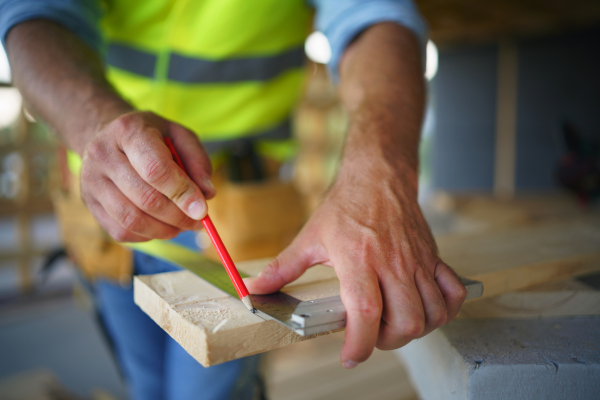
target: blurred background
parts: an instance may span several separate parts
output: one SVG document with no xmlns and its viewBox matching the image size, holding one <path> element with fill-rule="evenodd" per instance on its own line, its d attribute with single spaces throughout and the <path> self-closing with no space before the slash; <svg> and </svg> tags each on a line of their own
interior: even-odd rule
<svg viewBox="0 0 600 400">
<path fill-rule="evenodd" d="M 420 199 L 435 234 L 474 229 L 492 218 L 464 205 L 483 200 L 491 207 L 509 207 L 527 198 L 530 204 L 553 204 L 576 212 L 598 208 L 600 192 L 599 146 L 600 138 L 600 2 L 593 0 L 542 0 L 481 2 L 472 0 L 417 0 L 418 5 L 430 25 L 430 41 L 427 46 L 428 107 L 422 133 Z M 125 399 L 126 393 L 112 355 L 78 275 L 70 261 L 64 257 L 58 226 L 53 213 L 52 197 L 60 187 L 56 154 L 59 141 L 54 133 L 28 113 L 18 91 L 10 85 L 10 69 L 2 48 L 0 60 L 0 398 L 61 398 Z M 271 352 L 268 356 L 268 383 L 273 399 L 317 398 L 408 399 L 416 396 L 398 361 L 391 353 L 377 352 L 359 374 L 339 368 L 337 357 L 343 338 L 338 334 Z M 337 172 L 347 121 L 323 64 L 331 57 L 326 38 L 316 31 L 305 43 L 308 59 L 305 93 L 294 117 L 294 128 L 301 150 L 294 166 L 293 180 L 309 211 L 315 208 Z M 293 386 L 299 375 L 316 382 L 310 388 Z"/>
</svg>

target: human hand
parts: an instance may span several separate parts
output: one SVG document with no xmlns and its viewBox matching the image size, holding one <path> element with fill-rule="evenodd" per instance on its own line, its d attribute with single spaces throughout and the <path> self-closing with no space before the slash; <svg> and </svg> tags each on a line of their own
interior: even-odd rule
<svg viewBox="0 0 600 400">
<path fill-rule="evenodd" d="M 334 267 L 340 282 L 341 297 L 347 311 L 345 340 L 341 353 L 343 367 L 352 368 L 369 357 L 375 347 L 384 350 L 396 349 L 450 321 L 456 316 L 466 296 L 466 290 L 454 272 L 439 258 L 433 238 L 416 200 L 416 192 L 392 182 L 383 179 L 375 184 L 345 183 L 337 182 L 323 203 L 314 213 L 290 246 L 269 264 L 258 277 L 245 279 L 250 293 L 261 294 L 271 293 L 302 275 L 306 269 L 316 264 L 324 264 Z"/>
<path fill-rule="evenodd" d="M 118 116 L 103 126 L 86 146 L 82 156 L 81 187 L 82 199 L 100 224 L 115 240 L 123 242 L 138 242 L 153 239 L 166 239 L 174 237 L 183 230 L 201 229 L 201 220 L 207 213 L 206 199 L 213 198 L 216 192 L 210 180 L 212 173 L 211 163 L 205 150 L 195 134 L 182 126 L 149 112 L 132 111 Z M 170 137 L 190 176 L 178 167 L 163 140 L 166 135 Z"/>
</svg>

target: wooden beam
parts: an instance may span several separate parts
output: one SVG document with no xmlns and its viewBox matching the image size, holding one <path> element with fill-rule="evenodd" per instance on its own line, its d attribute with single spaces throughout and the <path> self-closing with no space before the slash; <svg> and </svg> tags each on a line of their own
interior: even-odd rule
<svg viewBox="0 0 600 400">
<path fill-rule="evenodd" d="M 591 215 L 585 219 L 559 223 L 544 223 L 526 227 L 522 226 L 509 229 L 458 235 L 450 235 L 436 238 L 441 256 L 460 275 L 483 282 L 484 288 L 483 297 L 489 297 L 547 282 L 559 280 L 600 270 L 600 217 Z"/>
<path fill-rule="evenodd" d="M 532 319 L 581 316 L 600 315 L 600 292 L 589 286 L 575 280 L 571 280 L 537 286 L 537 287 L 520 291 L 505 293 L 496 297 L 480 299 L 465 303 L 456 319 L 474 319 L 495 318 L 518 319 Z"/>
<path fill-rule="evenodd" d="M 134 280 L 134 301 L 159 325 L 167 332 L 202 365 L 208 366 L 282 347 L 303 340 L 317 336 L 302 337 L 275 321 L 266 321 L 248 311 L 240 301 L 215 287 L 188 271 L 179 271 L 170 273 L 142 276 L 136 276 Z M 286 287 L 283 291 L 301 300 L 310 300 L 339 294 L 339 283 L 333 269 L 325 266 L 316 266 L 308 271 L 299 279 Z M 241 262 L 237 264 L 239 270 L 249 275 L 256 275 L 267 264 L 268 260 Z"/>
<path fill-rule="evenodd" d="M 248 312 L 241 302 L 204 281 L 189 271 L 176 272 L 135 277 L 134 282 L 135 301 L 145 312 L 177 341 L 204 367 L 278 348 L 306 339 L 273 321 L 266 321 Z M 484 282 L 484 296 L 488 297 L 542 283 L 600 270 L 600 219 L 591 217 L 584 221 L 536 225 L 528 228 L 521 228 L 468 235 L 456 235 L 439 238 L 438 242 L 442 257 L 461 275 Z M 283 291 L 303 301 L 332 296 L 339 294 L 339 283 L 333 269 L 325 266 L 317 266 L 310 269 L 296 281 L 285 287 Z M 238 263 L 238 268 L 249 275 L 255 275 L 267 264 L 267 260 L 259 260 Z"/>
</svg>

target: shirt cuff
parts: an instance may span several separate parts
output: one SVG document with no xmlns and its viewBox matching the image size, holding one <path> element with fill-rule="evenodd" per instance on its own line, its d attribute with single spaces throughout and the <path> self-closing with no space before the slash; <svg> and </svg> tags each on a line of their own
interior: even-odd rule
<svg viewBox="0 0 600 400">
<path fill-rule="evenodd" d="M 102 13 L 100 6 L 97 1 L 57 0 L 5 0 L 0 2 L 0 39 L 4 47 L 7 34 L 17 24 L 34 19 L 46 19 L 60 24 L 74 33 L 99 53 L 102 48 L 102 38 L 98 29 L 98 23 Z"/>
<path fill-rule="evenodd" d="M 319 9 L 318 3 L 324 3 L 317 0 L 317 14 L 316 27 L 325 34 L 330 44 L 332 56 L 330 62 L 326 65 L 335 83 L 339 81 L 338 69 L 340 60 L 347 46 L 361 32 L 372 25 L 383 22 L 394 22 L 407 28 L 413 32 L 418 39 L 421 51 L 423 69 L 425 65 L 427 35 L 427 26 L 417 9 L 411 1 L 376 0 L 370 1 L 351 1 L 351 5 L 344 7 L 339 7 L 337 12 Z M 324 9 L 333 5 L 322 5 Z"/>
</svg>

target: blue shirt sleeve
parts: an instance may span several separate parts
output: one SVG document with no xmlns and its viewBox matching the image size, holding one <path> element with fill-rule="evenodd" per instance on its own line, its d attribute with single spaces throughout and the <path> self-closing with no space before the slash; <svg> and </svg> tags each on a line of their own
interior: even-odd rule
<svg viewBox="0 0 600 400">
<path fill-rule="evenodd" d="M 365 29 L 374 24 L 382 22 L 395 22 L 411 30 L 419 40 L 424 68 L 426 41 L 427 43 L 427 25 L 416 7 L 411 0 L 310 0 L 316 10 L 315 27 L 327 37 L 332 51 L 332 56 L 328 68 L 335 81 L 339 80 L 338 73 L 339 63 L 345 49 L 354 38 Z"/>
<path fill-rule="evenodd" d="M 102 48 L 102 37 L 97 26 L 102 15 L 102 9 L 99 0 L 0 0 L 0 38 L 4 47 L 6 36 L 10 29 L 19 23 L 34 19 L 47 19 L 62 25 L 76 34 L 89 45 L 100 52 Z"/>
</svg>

